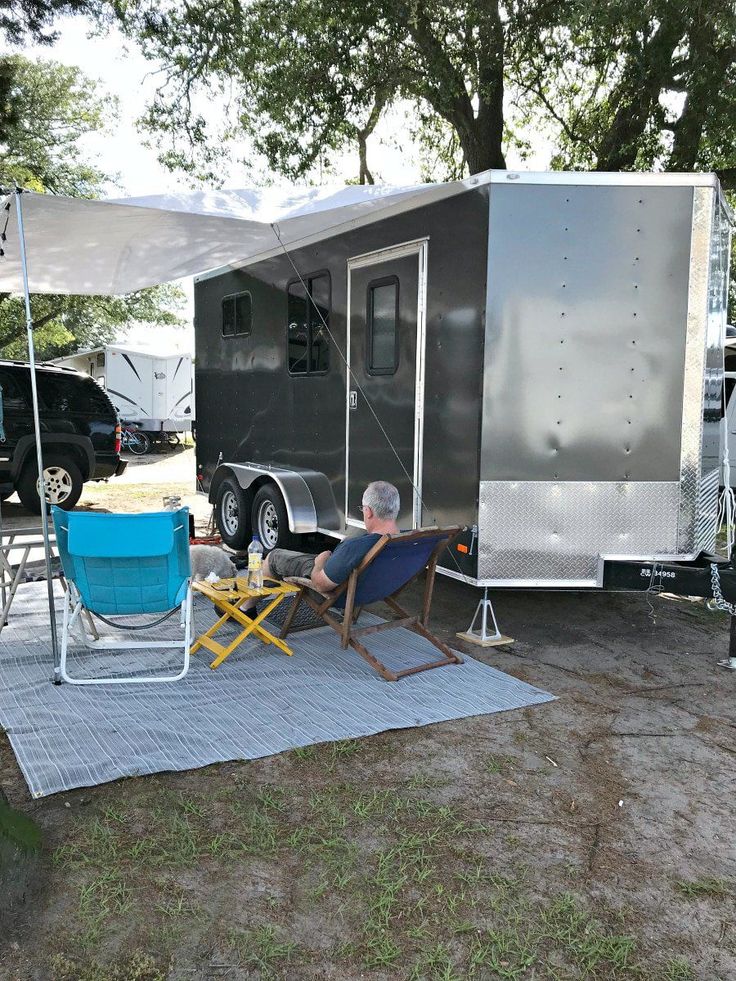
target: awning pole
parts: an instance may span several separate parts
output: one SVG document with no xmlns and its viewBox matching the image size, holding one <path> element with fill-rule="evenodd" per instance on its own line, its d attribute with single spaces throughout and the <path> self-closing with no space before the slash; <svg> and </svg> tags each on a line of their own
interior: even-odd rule
<svg viewBox="0 0 736 981">
<path fill-rule="evenodd" d="M 51 554 L 43 463 L 35 357 L 26 252 L 22 211 L 22 189 L 16 188 L 14 193 L 16 206 L 26 317 L 27 336 L 31 383 L 38 472 L 39 476 L 39 495 L 41 507 L 42 532 L 44 543 L 52 649 L 54 668 L 52 681 L 56 684 L 61 684 L 58 641 L 56 624 Z"/>
</svg>

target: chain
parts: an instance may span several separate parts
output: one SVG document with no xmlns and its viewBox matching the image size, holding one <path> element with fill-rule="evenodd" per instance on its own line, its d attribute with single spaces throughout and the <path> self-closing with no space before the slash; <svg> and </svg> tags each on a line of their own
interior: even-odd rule
<svg viewBox="0 0 736 981">
<path fill-rule="evenodd" d="M 736 616 L 736 605 L 727 602 L 722 594 L 719 571 L 716 563 L 711 563 L 710 567 L 711 571 L 711 584 L 713 596 L 713 604 L 716 608 L 726 612 L 733 616 Z"/>
<path fill-rule="evenodd" d="M 652 624 L 656 626 L 656 611 L 650 599 L 651 595 L 659 595 L 663 590 L 661 576 L 659 582 L 655 581 L 657 574 L 657 564 L 653 562 L 651 571 L 649 584 L 645 594 L 648 607 L 647 614 L 651 620 Z"/>
</svg>

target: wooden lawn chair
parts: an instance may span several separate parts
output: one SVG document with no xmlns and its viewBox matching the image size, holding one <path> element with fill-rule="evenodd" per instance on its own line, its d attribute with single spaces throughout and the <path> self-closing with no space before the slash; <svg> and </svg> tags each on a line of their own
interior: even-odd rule
<svg viewBox="0 0 736 981">
<path fill-rule="evenodd" d="M 438 558 L 461 530 L 458 526 L 444 528 L 433 528 L 381 536 L 344 583 L 328 595 L 319 593 L 308 578 L 288 577 L 287 581 L 297 584 L 302 589 L 293 602 L 280 634 L 281 639 L 286 637 L 301 602 L 305 601 L 320 618 L 340 635 L 342 649 L 352 646 L 385 680 L 396 681 L 402 677 L 445 665 L 464 663 L 462 657 L 442 643 L 428 628 L 428 624 Z M 362 637 L 398 627 L 408 628 L 431 642 L 442 653 L 442 658 L 395 672 L 390 669 L 362 644 Z M 397 602 L 397 596 L 427 569 L 421 612 L 413 616 Z M 363 606 L 383 601 L 399 617 L 385 623 L 358 628 L 354 625 Z M 342 623 L 330 614 L 332 610 L 343 610 Z"/>
</svg>

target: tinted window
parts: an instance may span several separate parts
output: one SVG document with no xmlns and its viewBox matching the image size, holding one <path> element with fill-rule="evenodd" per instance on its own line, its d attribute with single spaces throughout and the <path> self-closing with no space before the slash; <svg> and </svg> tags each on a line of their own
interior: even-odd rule
<svg viewBox="0 0 736 981">
<path fill-rule="evenodd" d="M 96 382 L 87 378 L 39 373 L 38 378 L 39 401 L 42 409 L 56 413 L 64 414 L 72 412 L 90 413 L 99 415 L 110 416 L 113 411 L 109 401 Z"/>
<path fill-rule="evenodd" d="M 324 275 L 315 278 L 310 281 L 311 304 L 310 302 L 311 344 L 310 371 L 314 373 L 322 373 L 327 371 L 329 367 L 329 337 L 325 324 L 329 327 L 330 301 L 330 281 L 328 276 Z"/>
<path fill-rule="evenodd" d="M 18 377 L 14 372 L 2 369 L 0 372 L 0 386 L 2 389 L 2 399 L 4 411 L 10 410 L 25 411 L 30 409 L 30 393 L 27 386 Z"/>
<path fill-rule="evenodd" d="M 250 334 L 252 329 L 252 297 L 250 292 L 245 291 L 237 294 L 231 294 L 222 299 L 222 333 L 223 337 L 242 336 Z"/>
<path fill-rule="evenodd" d="M 398 319 L 399 281 L 395 276 L 390 278 L 376 281 L 368 285 L 367 314 L 367 341 L 368 363 L 367 368 L 370 374 L 394 374 L 398 365 Z"/>
<path fill-rule="evenodd" d="M 299 280 L 288 285 L 288 313 L 287 336 L 289 373 L 299 375 L 324 374 L 329 370 L 329 324 L 331 300 L 331 283 L 327 272 L 305 278 L 305 285 Z"/>
<path fill-rule="evenodd" d="M 307 317 L 307 310 L 306 291 L 300 282 L 289 285 L 288 292 L 288 319 L 287 332 L 288 362 L 289 372 L 293 374 L 308 374 L 309 331 Z"/>
</svg>

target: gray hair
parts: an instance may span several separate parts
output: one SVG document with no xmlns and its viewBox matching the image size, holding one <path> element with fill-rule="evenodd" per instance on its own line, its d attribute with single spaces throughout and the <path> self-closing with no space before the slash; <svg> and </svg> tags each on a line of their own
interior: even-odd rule
<svg viewBox="0 0 736 981">
<path fill-rule="evenodd" d="M 363 504 L 371 508 L 378 519 L 386 520 L 395 520 L 399 514 L 400 506 L 400 496 L 398 490 L 393 484 L 383 481 L 374 481 L 368 485 L 363 495 Z"/>
</svg>

